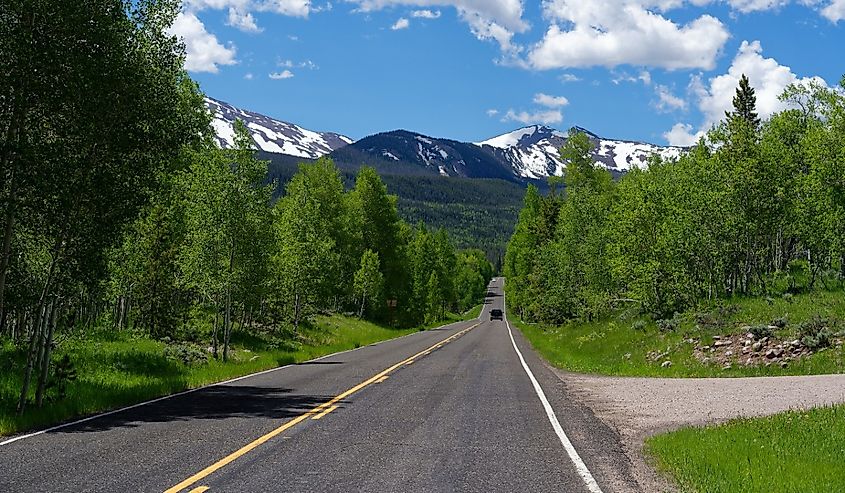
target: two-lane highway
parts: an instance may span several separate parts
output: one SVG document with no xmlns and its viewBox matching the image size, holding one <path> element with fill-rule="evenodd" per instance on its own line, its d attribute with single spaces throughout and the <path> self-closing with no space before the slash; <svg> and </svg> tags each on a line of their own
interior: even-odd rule
<svg viewBox="0 0 845 493">
<path fill-rule="evenodd" d="M 488 320 L 491 308 L 503 309 L 502 280 L 494 280 L 481 317 L 309 362 L 270 371 L 172 397 L 0 445 L 0 491 L 321 491 L 503 491 L 611 492 L 636 490 L 616 434 L 570 397 L 560 380 L 543 364 L 518 333 L 505 322 Z"/>
</svg>

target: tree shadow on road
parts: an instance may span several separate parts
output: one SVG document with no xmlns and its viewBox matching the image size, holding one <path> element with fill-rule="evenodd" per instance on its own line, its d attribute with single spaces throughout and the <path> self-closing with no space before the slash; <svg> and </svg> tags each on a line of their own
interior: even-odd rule
<svg viewBox="0 0 845 493">
<path fill-rule="evenodd" d="M 81 433 L 103 431 L 116 428 L 132 428 L 142 426 L 147 423 L 157 423 L 212 419 L 217 420 L 233 418 L 262 418 L 281 420 L 298 416 L 335 397 L 330 395 L 296 394 L 293 389 L 235 385 L 216 385 L 153 403 L 144 405 L 56 430 L 50 433 Z M 348 401 L 340 401 L 339 405 L 348 404 Z"/>
</svg>

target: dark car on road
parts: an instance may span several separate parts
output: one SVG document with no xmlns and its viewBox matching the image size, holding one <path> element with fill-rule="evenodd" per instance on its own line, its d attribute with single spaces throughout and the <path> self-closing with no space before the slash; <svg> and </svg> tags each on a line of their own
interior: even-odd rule
<svg viewBox="0 0 845 493">
<path fill-rule="evenodd" d="M 503 320 L 503 311 L 499 309 L 494 309 L 490 311 L 490 320 Z"/>
</svg>

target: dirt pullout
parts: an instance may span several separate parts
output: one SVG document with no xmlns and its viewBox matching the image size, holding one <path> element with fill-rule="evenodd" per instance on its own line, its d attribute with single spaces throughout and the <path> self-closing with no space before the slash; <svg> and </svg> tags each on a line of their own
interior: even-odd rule
<svg viewBox="0 0 845 493">
<path fill-rule="evenodd" d="M 643 442 L 649 436 L 687 426 L 719 423 L 738 417 L 758 417 L 796 409 L 804 409 L 845 402 L 845 375 L 726 378 L 645 378 L 584 375 L 555 370 L 567 387 L 601 419 L 619 432 L 623 439 L 625 451 L 632 462 L 637 481 L 645 491 L 674 491 L 673 487 L 664 479 L 657 475 L 643 454 Z"/>
</svg>

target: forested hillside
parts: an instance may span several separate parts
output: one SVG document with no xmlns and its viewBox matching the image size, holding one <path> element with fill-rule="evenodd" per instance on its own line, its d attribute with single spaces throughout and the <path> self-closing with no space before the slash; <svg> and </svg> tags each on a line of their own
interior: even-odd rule
<svg viewBox="0 0 845 493">
<path fill-rule="evenodd" d="M 438 176 L 403 173 L 404 168 L 394 163 L 389 167 L 377 168 L 390 193 L 398 196 L 397 209 L 400 217 L 412 225 L 421 221 L 433 228 L 444 228 L 453 239 L 458 247 L 484 250 L 490 261 L 496 263 L 503 258 L 507 241 L 513 232 L 524 191 L 525 185 L 498 179 L 477 179 Z M 285 185 L 298 169 L 298 163 L 312 161 L 273 153 L 259 152 L 259 157 L 268 161 L 268 179 L 277 183 L 275 196 L 281 195 Z M 363 165 L 371 165 L 370 158 L 362 155 L 356 164 L 339 164 L 344 185 L 348 188 L 353 187 L 356 171 Z"/>
<path fill-rule="evenodd" d="M 258 159 L 245 125 L 236 123 L 233 149 L 219 149 L 214 142 L 201 92 L 183 70 L 184 48 L 167 30 L 180 9 L 176 1 L 88 3 L 30 2 L 3 6 L 0 39 L 0 144 L 3 241 L 0 275 L 0 417 L 62 402 L 79 369 L 66 344 L 97 346 L 120 336 L 133 342 L 128 353 L 90 362 L 86 372 L 113 371 L 130 381 L 148 356 L 154 372 L 172 371 L 170 359 L 188 363 L 230 359 L 233 340 L 260 340 L 273 347 L 301 344 L 300 331 L 312 329 L 316 314 L 345 313 L 391 326 L 416 327 L 480 303 L 493 268 L 480 250 L 458 251 L 445 229 L 430 230 L 422 223 L 410 225 L 398 217 L 397 202 L 373 168 L 361 168 L 348 186 L 330 159 L 300 165 L 275 201 L 276 182 L 267 180 L 267 163 Z M 168 344 L 167 354 L 145 354 L 151 340 Z M 87 392 L 96 391 L 98 383 L 88 382 Z"/>
<path fill-rule="evenodd" d="M 515 231 L 508 245 L 505 266 L 508 303 L 524 319 L 558 323 L 568 319 L 594 319 L 617 307 L 630 307 L 662 319 L 706 301 L 738 296 L 790 293 L 843 282 L 845 275 L 845 94 L 817 85 L 792 85 L 780 97 L 793 107 L 761 122 L 755 111 L 755 93 L 744 76 L 736 93 L 733 111 L 686 155 L 673 162 L 654 159 L 647 170 L 633 170 L 615 183 L 606 171 L 595 167 L 589 157 L 590 144 L 583 134 L 570 138 L 562 152 L 570 162 L 565 177 L 565 192 L 552 191 L 544 197 L 530 186 Z"/>
</svg>

